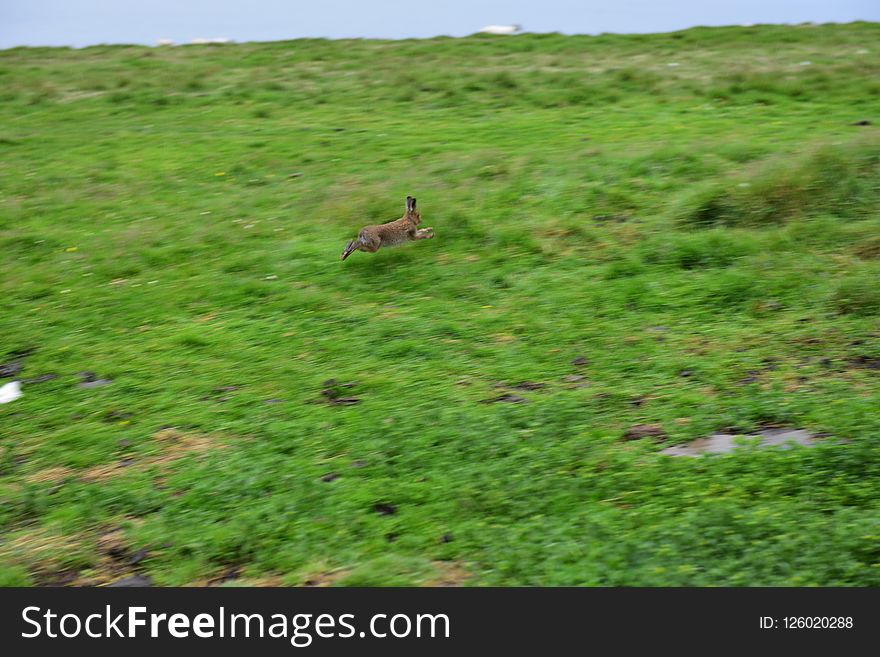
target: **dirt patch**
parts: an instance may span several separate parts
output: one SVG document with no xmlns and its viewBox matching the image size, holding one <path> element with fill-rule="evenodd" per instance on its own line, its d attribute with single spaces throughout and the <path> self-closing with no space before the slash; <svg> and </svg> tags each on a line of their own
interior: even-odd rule
<svg viewBox="0 0 880 657">
<path fill-rule="evenodd" d="M 880 370 L 880 357 L 877 357 L 862 355 L 849 358 L 848 362 L 852 367 L 876 370 Z"/>
<path fill-rule="evenodd" d="M 241 389 L 241 386 L 237 385 L 226 385 L 218 387 L 212 389 L 208 395 L 201 397 L 201 401 L 213 401 L 219 403 L 223 403 L 233 398 L 225 393 L 230 393 Z"/>
<path fill-rule="evenodd" d="M 78 384 L 80 388 L 90 389 L 110 385 L 113 381 L 110 379 L 106 379 L 98 378 L 94 372 L 88 371 L 78 373 L 81 378 L 81 382 Z"/>
<path fill-rule="evenodd" d="M 16 377 L 23 369 L 23 360 L 16 360 L 6 363 L 0 364 L 0 378 L 5 378 Z"/>
<path fill-rule="evenodd" d="M 361 402 L 360 398 L 350 396 L 346 396 L 346 390 L 349 390 L 357 385 L 353 382 L 343 383 L 339 383 L 334 379 L 329 379 L 323 383 L 323 388 L 321 393 L 323 401 L 331 405 L 355 405 Z"/>
<path fill-rule="evenodd" d="M 75 470 L 68 467 L 51 467 L 36 472 L 26 477 L 26 481 L 33 483 L 56 483 L 68 478 L 75 477 L 84 482 L 91 483 L 101 482 L 130 470 L 140 471 L 152 467 L 164 468 L 177 461 L 191 455 L 200 456 L 216 449 L 223 449 L 229 446 L 213 435 L 197 433 L 184 433 L 172 428 L 165 428 L 154 434 L 152 438 L 159 449 L 158 453 L 141 458 L 124 457 L 114 462 L 95 465 L 84 470 Z"/>
<path fill-rule="evenodd" d="M 531 391 L 540 390 L 546 388 L 546 384 L 544 383 L 527 381 L 523 381 L 516 384 L 510 384 L 502 387 L 506 387 L 512 389 L 527 391 Z"/>
<path fill-rule="evenodd" d="M 210 586 L 217 586 L 230 581 L 235 581 L 240 578 L 242 570 L 242 566 L 238 564 L 232 564 L 225 567 L 223 571 L 219 575 L 208 580 L 207 585 Z"/>
<path fill-rule="evenodd" d="M 522 381 L 517 383 L 497 382 L 493 384 L 493 388 L 521 391 L 539 391 L 547 388 L 547 383 L 528 381 Z M 511 392 L 506 392 L 494 397 L 480 400 L 480 403 L 490 404 L 493 403 L 527 403 L 528 400 L 518 395 Z"/>
<path fill-rule="evenodd" d="M 228 582 L 234 582 L 238 585 L 252 587 L 280 587 L 285 585 L 281 575 L 267 575 L 254 578 L 240 577 L 240 573 L 236 566 L 225 569 L 215 577 L 195 581 L 185 586 L 192 587 L 206 587 L 215 586 Z M 432 561 L 431 564 L 433 572 L 420 585 L 428 587 L 451 587 L 460 586 L 474 576 L 461 564 L 456 562 Z M 334 587 L 352 573 L 352 568 L 337 568 L 310 572 L 306 572 L 299 578 L 300 586 L 307 587 Z"/>
<path fill-rule="evenodd" d="M 106 585 L 123 578 L 138 575 L 138 567 L 150 554 L 145 550 L 131 551 L 125 540 L 123 530 L 111 529 L 96 537 L 80 534 L 66 535 L 43 529 L 18 535 L 0 550 L 0 555 L 14 562 L 23 563 L 29 570 L 36 586 L 97 586 Z M 87 568 L 78 568 L 65 565 L 65 561 L 73 554 L 79 554 L 90 563 Z"/>
<path fill-rule="evenodd" d="M 383 516 L 392 515 L 396 514 L 397 510 L 396 505 L 388 503 L 381 502 L 373 505 L 373 510 L 378 514 Z"/>
<path fill-rule="evenodd" d="M 527 399 L 517 395 L 508 393 L 489 399 L 481 400 L 481 403 L 487 403 L 485 404 L 496 403 L 526 403 Z"/>
<path fill-rule="evenodd" d="M 267 575 L 255 578 L 244 578 L 240 577 L 240 572 L 241 568 L 238 566 L 227 566 L 216 576 L 201 579 L 186 583 L 184 586 L 188 588 L 199 587 L 213 587 L 220 586 L 228 582 L 235 582 L 236 586 L 257 587 L 280 587 L 284 586 L 282 575 Z"/>
<path fill-rule="evenodd" d="M 624 434 L 623 437 L 626 440 L 637 440 L 645 438 L 649 438 L 661 440 L 667 437 L 665 432 L 662 426 L 658 424 L 639 424 L 631 426 Z"/>
<path fill-rule="evenodd" d="M 95 542 L 95 548 L 98 555 L 97 562 L 89 568 L 79 573 L 71 585 L 76 586 L 150 586 L 149 579 L 137 571 L 140 565 L 150 555 L 147 550 L 132 550 L 126 541 L 124 532 L 119 529 L 111 529 L 98 536 Z"/>
<path fill-rule="evenodd" d="M 128 466 L 122 464 L 122 460 L 116 463 L 102 464 L 91 467 L 80 473 L 78 478 L 82 481 L 91 483 L 103 481 L 115 476 L 121 472 L 122 468 Z"/>
<path fill-rule="evenodd" d="M 60 587 L 77 586 L 78 572 L 74 570 L 61 570 L 48 572 L 40 570 L 31 574 L 34 584 L 39 587 Z"/>
<path fill-rule="evenodd" d="M 123 458 L 116 462 L 94 466 L 88 469 L 79 476 L 82 480 L 88 482 L 99 482 L 123 473 L 127 469 L 142 470 L 151 467 L 165 467 L 179 460 L 191 455 L 202 455 L 214 449 L 226 448 L 226 445 L 217 441 L 216 437 L 207 434 L 193 433 L 182 433 L 173 428 L 166 428 L 153 435 L 153 439 L 160 449 L 159 453 L 142 459 Z"/>
<path fill-rule="evenodd" d="M 286 584 L 284 576 L 280 574 L 267 574 L 255 577 L 241 577 L 242 565 L 230 565 L 225 567 L 216 575 L 187 583 L 185 587 L 217 587 L 229 582 L 234 582 L 236 586 L 265 588 L 290 586 Z M 350 569 L 337 569 L 333 570 L 310 572 L 305 572 L 299 582 L 299 586 L 310 587 L 330 587 L 350 573 Z"/>
<path fill-rule="evenodd" d="M 133 413 L 117 409 L 113 409 L 106 412 L 103 417 L 103 421 L 106 423 L 116 423 L 128 421 L 133 417 Z"/>
<path fill-rule="evenodd" d="M 157 456 L 148 460 L 150 464 L 168 463 L 192 454 L 203 454 L 214 449 L 221 449 L 228 446 L 219 441 L 217 436 L 199 433 L 184 433 L 172 428 L 165 428 L 153 435 L 153 439 L 161 446 L 162 452 Z"/>
<path fill-rule="evenodd" d="M 880 236 L 875 236 L 856 245 L 854 249 L 855 255 L 860 258 L 866 260 L 880 259 Z"/>
<path fill-rule="evenodd" d="M 738 383 L 741 385 L 747 385 L 755 383 L 759 383 L 761 380 L 761 372 L 756 370 L 750 370 L 745 377 L 741 378 Z"/>
<path fill-rule="evenodd" d="M 23 379 L 22 384 L 28 385 L 37 384 L 54 380 L 59 378 L 58 374 L 52 373 L 47 373 L 31 378 Z"/>
<path fill-rule="evenodd" d="M 818 443 L 819 437 L 801 429 L 783 428 L 768 428 L 755 433 L 742 436 L 734 434 L 714 434 L 707 437 L 697 439 L 686 444 L 673 446 L 660 451 L 661 454 L 677 457 L 681 456 L 696 457 L 706 454 L 720 454 L 729 453 L 740 447 L 741 439 L 760 439 L 758 447 L 779 447 L 785 450 L 795 444 L 810 447 Z"/>
<path fill-rule="evenodd" d="M 37 471 L 24 478 L 29 483 L 52 483 L 61 481 L 69 477 L 75 476 L 76 472 L 70 468 L 62 466 L 55 466 Z"/>
<path fill-rule="evenodd" d="M 347 576 L 351 571 L 348 569 L 340 569 L 332 571 L 324 572 L 307 575 L 302 582 L 302 586 L 309 587 L 330 587 Z"/>
<path fill-rule="evenodd" d="M 51 554 L 65 554 L 74 550 L 78 544 L 77 537 L 55 533 L 45 529 L 42 528 L 20 534 L 5 544 L 0 553 L 13 558 L 17 555 L 25 554 L 34 556 L 39 560 L 46 558 L 51 566 Z"/>
<path fill-rule="evenodd" d="M 108 584 L 109 587 L 153 587 L 153 582 L 149 577 L 139 574 L 138 574 L 120 579 Z"/>
<path fill-rule="evenodd" d="M 258 578 L 249 578 L 240 580 L 236 580 L 242 585 L 245 585 L 251 587 L 280 587 L 284 586 L 284 581 L 281 575 L 266 575 Z"/>
<path fill-rule="evenodd" d="M 12 359 L 9 362 L 0 364 L 0 378 L 12 378 L 17 377 L 24 367 L 25 359 L 35 353 L 36 349 L 32 348 L 14 351 L 8 353 L 8 357 Z"/>
<path fill-rule="evenodd" d="M 623 223 L 632 220 L 632 216 L 625 214 L 600 214 L 593 216 L 593 220 L 599 223 Z"/>
<path fill-rule="evenodd" d="M 447 562 L 435 561 L 431 563 L 437 572 L 436 576 L 424 582 L 423 586 L 428 587 L 455 587 L 460 586 L 473 577 L 472 573 L 465 569 L 463 565 L 456 562 Z"/>
</svg>

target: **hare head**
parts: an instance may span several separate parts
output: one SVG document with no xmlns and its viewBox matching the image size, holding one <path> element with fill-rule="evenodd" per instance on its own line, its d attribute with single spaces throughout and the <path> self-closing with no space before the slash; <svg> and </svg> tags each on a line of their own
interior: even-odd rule
<svg viewBox="0 0 880 657">
<path fill-rule="evenodd" d="M 416 209 L 416 198 L 407 195 L 406 200 L 406 211 L 404 216 L 416 225 L 421 224 L 421 215 Z"/>
</svg>

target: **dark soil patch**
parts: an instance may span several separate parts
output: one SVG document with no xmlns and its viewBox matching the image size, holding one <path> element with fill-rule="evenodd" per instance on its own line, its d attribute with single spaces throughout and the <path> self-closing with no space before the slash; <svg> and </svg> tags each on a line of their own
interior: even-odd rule
<svg viewBox="0 0 880 657">
<path fill-rule="evenodd" d="M 848 363 L 854 367 L 876 370 L 880 369 L 880 357 L 875 357 L 862 355 L 849 358 Z"/>
<path fill-rule="evenodd" d="M 139 564 L 149 558 L 150 554 L 149 550 L 144 548 L 136 551 L 131 555 L 128 561 L 129 565 L 134 566 Z"/>
<path fill-rule="evenodd" d="M 77 373 L 81 379 L 78 387 L 90 389 L 105 386 L 112 383 L 112 379 L 106 379 L 98 378 L 95 372 L 87 371 Z"/>
<path fill-rule="evenodd" d="M 36 348 L 29 348 L 10 352 L 9 351 L 8 356 L 11 360 L 6 363 L 0 364 L 0 378 L 9 378 L 16 377 L 22 370 L 24 366 L 24 360 L 35 352 Z"/>
<path fill-rule="evenodd" d="M 111 423 L 123 421 L 127 420 L 133 417 L 132 413 L 116 409 L 106 411 L 103 422 Z"/>
<path fill-rule="evenodd" d="M 539 390 L 543 389 L 547 387 L 545 383 L 533 382 L 528 381 L 524 381 L 517 384 L 505 386 L 512 389 L 527 391 L 532 391 Z"/>
<path fill-rule="evenodd" d="M 20 359 L 6 363 L 0 364 L 0 378 L 10 378 L 15 377 L 23 370 L 23 363 Z"/>
<path fill-rule="evenodd" d="M 57 374 L 51 373 L 47 373 L 39 376 L 22 380 L 23 384 L 31 385 L 32 384 L 37 384 L 54 380 L 59 378 Z"/>
<path fill-rule="evenodd" d="M 657 424 L 638 424 L 632 426 L 624 433 L 623 438 L 626 440 L 637 440 L 645 438 L 660 439 L 666 438 L 667 436 L 662 426 Z"/>
<path fill-rule="evenodd" d="M 356 386 L 356 382 L 339 383 L 334 379 L 329 379 L 323 383 L 323 389 L 321 393 L 325 402 L 331 405 L 354 405 L 361 402 L 361 398 L 346 395 L 345 391 Z"/>
<path fill-rule="evenodd" d="M 599 223 L 623 223 L 631 220 L 633 218 L 629 215 L 625 214 L 611 214 L 603 215 L 594 215 L 593 220 Z"/>
<path fill-rule="evenodd" d="M 214 586 L 239 579 L 241 575 L 242 569 L 241 565 L 233 564 L 226 567 L 219 576 L 209 579 L 207 584 Z"/>
<path fill-rule="evenodd" d="M 760 380 L 761 371 L 755 370 L 751 370 L 747 372 L 747 376 L 743 377 L 739 382 L 740 384 L 745 385 L 759 382 Z"/>
<path fill-rule="evenodd" d="M 108 585 L 110 587 L 151 587 L 154 585 L 152 580 L 148 576 L 137 574 L 116 581 Z"/>
<path fill-rule="evenodd" d="M 484 400 L 481 400 L 481 403 L 527 403 L 528 400 L 524 398 L 517 395 L 508 393 L 492 398 Z"/>
<path fill-rule="evenodd" d="M 395 505 L 388 503 L 377 503 L 373 505 L 373 510 L 380 515 L 384 516 L 393 515 L 397 513 L 397 508 Z"/>
<path fill-rule="evenodd" d="M 42 573 L 36 573 L 33 577 L 35 584 L 40 587 L 65 587 L 70 586 L 78 579 L 79 573 L 73 570 L 62 570 Z"/>
</svg>

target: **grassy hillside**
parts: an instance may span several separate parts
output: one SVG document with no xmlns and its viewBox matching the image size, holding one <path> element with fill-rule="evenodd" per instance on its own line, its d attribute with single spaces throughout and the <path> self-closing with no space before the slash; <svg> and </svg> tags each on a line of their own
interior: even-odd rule
<svg viewBox="0 0 880 657">
<path fill-rule="evenodd" d="M 0 584 L 101 584 L 138 573 L 157 584 L 776 585 L 880 585 L 880 47 L 880 24 L 863 24 L 705 29 L 658 35 L 579 37 L 536 35 L 414 41 L 321 41 L 173 47 L 22 48 L 0 51 L 0 358 L 25 381 L 23 398 L 0 406 Z M 718 431 L 746 433 L 776 424 L 829 435 L 817 448 L 759 449 L 700 459 L 662 457 L 658 450 Z M 362 225 L 398 218 L 407 194 L 414 195 L 436 239 L 338 261 L 341 250 Z M 624 439 L 636 424 L 653 424 L 654 438 Z"/>
</svg>

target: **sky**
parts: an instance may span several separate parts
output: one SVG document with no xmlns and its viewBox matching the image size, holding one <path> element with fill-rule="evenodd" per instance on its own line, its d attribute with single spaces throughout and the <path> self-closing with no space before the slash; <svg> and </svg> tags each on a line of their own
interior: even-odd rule
<svg viewBox="0 0 880 657">
<path fill-rule="evenodd" d="M 520 24 L 525 31 L 594 34 L 605 32 L 624 33 L 665 32 L 700 25 L 720 25 L 776 23 L 880 21 L 880 0 L 137 0 L 0 0 L 0 49 L 22 45 L 65 45 L 79 47 L 104 43 L 133 43 L 155 45 L 160 38 L 183 44 L 198 38 L 224 38 L 236 41 L 263 41 L 309 37 L 421 38 L 441 35 L 464 36 L 491 24 Z"/>
</svg>

